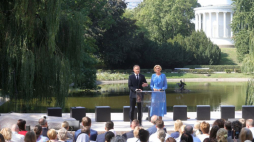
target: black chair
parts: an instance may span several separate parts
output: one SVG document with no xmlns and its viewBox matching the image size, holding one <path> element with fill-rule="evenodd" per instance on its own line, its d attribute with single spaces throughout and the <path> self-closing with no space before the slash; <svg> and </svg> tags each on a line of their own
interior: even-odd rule
<svg viewBox="0 0 254 142">
<path fill-rule="evenodd" d="M 187 105 L 174 105 L 173 108 L 173 120 L 177 120 L 178 119 L 183 120 L 187 120 Z"/>
<path fill-rule="evenodd" d="M 95 121 L 98 122 L 104 122 L 111 121 L 111 110 L 110 106 L 96 106 L 95 109 Z"/>
<path fill-rule="evenodd" d="M 252 105 L 242 105 L 242 118 L 247 119 L 254 119 L 254 106 Z"/>
<path fill-rule="evenodd" d="M 210 120 L 210 105 L 197 105 L 197 120 Z"/>
<path fill-rule="evenodd" d="M 47 109 L 47 115 L 49 116 L 62 117 L 62 108 L 60 107 L 50 107 L 48 108 Z"/>
<path fill-rule="evenodd" d="M 221 118 L 227 120 L 230 118 L 230 119 L 234 119 L 235 117 L 235 106 L 233 105 L 222 105 L 220 106 L 221 110 Z"/>
<path fill-rule="evenodd" d="M 123 121 L 130 121 L 129 116 L 130 106 L 123 106 Z M 137 119 L 137 106 L 135 106 L 134 115 L 134 119 Z"/>
<path fill-rule="evenodd" d="M 71 107 L 70 110 L 70 117 L 74 118 L 80 122 L 82 122 L 82 118 L 86 116 L 86 108 L 84 107 Z"/>
</svg>

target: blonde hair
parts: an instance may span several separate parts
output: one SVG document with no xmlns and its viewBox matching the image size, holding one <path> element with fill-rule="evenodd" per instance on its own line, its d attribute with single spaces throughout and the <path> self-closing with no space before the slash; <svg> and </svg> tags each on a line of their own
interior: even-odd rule
<svg viewBox="0 0 254 142">
<path fill-rule="evenodd" d="M 183 125 L 182 121 L 179 119 L 177 119 L 174 124 L 174 129 L 175 131 L 179 131 L 181 126 Z"/>
<path fill-rule="evenodd" d="M 142 127 L 138 126 L 136 126 L 133 132 L 134 136 L 134 137 L 138 138 L 139 130 L 144 129 Z"/>
<path fill-rule="evenodd" d="M 252 131 L 251 133 L 250 129 L 246 128 L 242 128 L 240 133 L 239 138 L 241 141 L 242 142 L 244 142 L 246 140 L 252 140 L 253 138 Z"/>
<path fill-rule="evenodd" d="M 228 132 L 226 129 L 222 128 L 221 128 L 217 131 L 216 136 L 216 138 L 218 142 L 227 142 Z"/>
<path fill-rule="evenodd" d="M 61 126 L 67 130 L 69 127 L 69 123 L 66 121 L 64 121 Z"/>
<path fill-rule="evenodd" d="M 161 71 L 162 69 L 163 68 L 159 65 L 155 65 L 153 69 L 154 69 L 155 72 L 155 68 L 158 67 L 159 67 Z"/>
<path fill-rule="evenodd" d="M 179 131 L 181 135 L 184 133 L 184 129 L 186 126 L 187 125 L 183 125 L 181 126 Z"/>
<path fill-rule="evenodd" d="M 0 132 L 4 137 L 5 140 L 11 140 L 12 134 L 12 132 L 10 128 L 3 128 Z"/>
<path fill-rule="evenodd" d="M 63 128 L 59 130 L 58 133 L 58 138 L 61 140 L 66 140 L 67 138 L 67 130 L 64 128 Z"/>
<path fill-rule="evenodd" d="M 200 128 L 200 122 L 198 120 L 196 123 L 195 121 L 194 128 L 195 130 L 199 130 Z"/>
<path fill-rule="evenodd" d="M 48 129 L 47 135 L 50 140 L 55 140 L 57 136 L 57 133 L 55 129 L 50 129 L 49 131 Z"/>
<path fill-rule="evenodd" d="M 157 138 L 160 139 L 161 142 L 164 142 L 165 140 L 166 134 L 164 130 L 165 129 L 160 129 L 162 130 L 158 130 L 157 134 Z"/>
</svg>

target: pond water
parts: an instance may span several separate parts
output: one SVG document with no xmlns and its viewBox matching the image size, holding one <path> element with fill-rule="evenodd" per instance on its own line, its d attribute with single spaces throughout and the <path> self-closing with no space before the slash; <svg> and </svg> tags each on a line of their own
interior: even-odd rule
<svg viewBox="0 0 254 142">
<path fill-rule="evenodd" d="M 188 93 L 178 93 L 174 92 L 176 87 L 176 83 L 168 83 L 168 89 L 166 90 L 167 106 L 167 112 L 173 111 L 173 105 L 188 105 L 188 111 L 196 111 L 196 105 L 211 105 L 211 111 L 219 111 L 221 105 L 235 105 L 236 110 L 241 110 L 242 105 L 245 105 L 246 99 L 246 94 L 247 82 L 211 82 L 207 83 L 201 82 L 188 82 L 186 88 L 191 91 Z M 112 112 L 122 112 L 124 106 L 129 106 L 129 92 L 127 84 L 109 84 L 107 85 L 100 85 L 101 89 L 97 90 L 97 92 L 87 92 L 71 93 L 67 99 L 66 97 L 65 109 L 64 107 L 63 112 L 69 112 L 70 107 L 77 106 L 83 106 L 87 108 L 87 112 L 94 112 L 95 106 L 111 106 Z M 34 99 L 30 104 L 32 105 L 27 105 L 27 102 L 23 100 L 9 100 L 1 105 L 0 101 L 0 113 L 15 112 L 46 112 L 47 107 L 54 107 L 54 98 L 52 98 L 52 101 L 42 101 Z M 145 88 L 144 90 L 149 90 L 149 88 Z"/>
</svg>

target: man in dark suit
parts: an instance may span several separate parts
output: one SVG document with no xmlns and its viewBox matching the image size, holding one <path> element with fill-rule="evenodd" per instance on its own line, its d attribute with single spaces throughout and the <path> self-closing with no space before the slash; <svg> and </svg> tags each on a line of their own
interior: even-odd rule
<svg viewBox="0 0 254 142">
<path fill-rule="evenodd" d="M 111 131 L 109 130 L 113 131 L 114 127 L 114 123 L 112 121 L 108 121 L 107 123 L 106 121 L 105 128 L 106 132 Z M 107 133 L 102 133 L 104 134 L 99 134 L 97 137 L 96 142 L 105 142 L 105 134 Z"/>
<path fill-rule="evenodd" d="M 129 94 L 130 100 L 130 110 L 129 114 L 130 120 L 130 124 L 133 121 L 134 117 L 134 113 L 136 102 L 136 92 L 138 91 L 142 91 L 143 89 L 143 87 L 147 87 L 148 85 L 144 75 L 140 74 L 140 69 L 139 65 L 134 65 L 133 69 L 134 73 L 135 74 L 130 75 L 128 81 L 128 86 L 130 90 L 130 96 Z M 139 102 L 137 103 L 138 113 L 138 119 L 141 126 L 142 124 L 142 107 L 141 102 Z"/>
<path fill-rule="evenodd" d="M 150 133 L 148 134 L 151 135 L 157 132 L 156 123 L 157 119 L 158 121 L 158 116 L 157 115 L 153 115 L 151 118 L 151 123 L 154 125 L 146 130 Z M 164 131 L 167 133 L 166 127 L 165 129 L 164 127 Z"/>
<path fill-rule="evenodd" d="M 131 124 L 131 126 L 130 126 L 132 130 L 129 132 L 125 133 L 122 135 L 126 140 L 130 138 L 133 138 L 134 137 L 134 133 L 133 132 L 136 126 L 139 126 L 139 121 L 136 119 L 134 119 Z"/>
<path fill-rule="evenodd" d="M 42 128 L 42 135 L 46 137 L 47 137 L 48 126 L 47 121 L 45 118 L 40 118 L 38 122 L 39 124 Z"/>
</svg>

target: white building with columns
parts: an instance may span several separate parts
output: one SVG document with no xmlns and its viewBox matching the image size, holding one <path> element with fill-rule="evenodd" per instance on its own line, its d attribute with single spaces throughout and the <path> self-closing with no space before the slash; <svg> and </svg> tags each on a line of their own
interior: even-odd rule
<svg viewBox="0 0 254 142">
<path fill-rule="evenodd" d="M 202 7 L 195 8 L 195 27 L 196 31 L 200 31 L 203 30 L 206 34 L 208 38 L 210 38 L 213 43 L 218 45 L 220 47 L 234 47 L 234 43 L 232 38 L 233 34 L 231 28 L 231 23 L 233 19 L 233 7 L 231 6 L 232 2 L 231 0 L 210 0 L 211 2 L 210 3 L 206 3 L 206 5 L 202 5 L 202 2 L 201 5 Z"/>
</svg>

